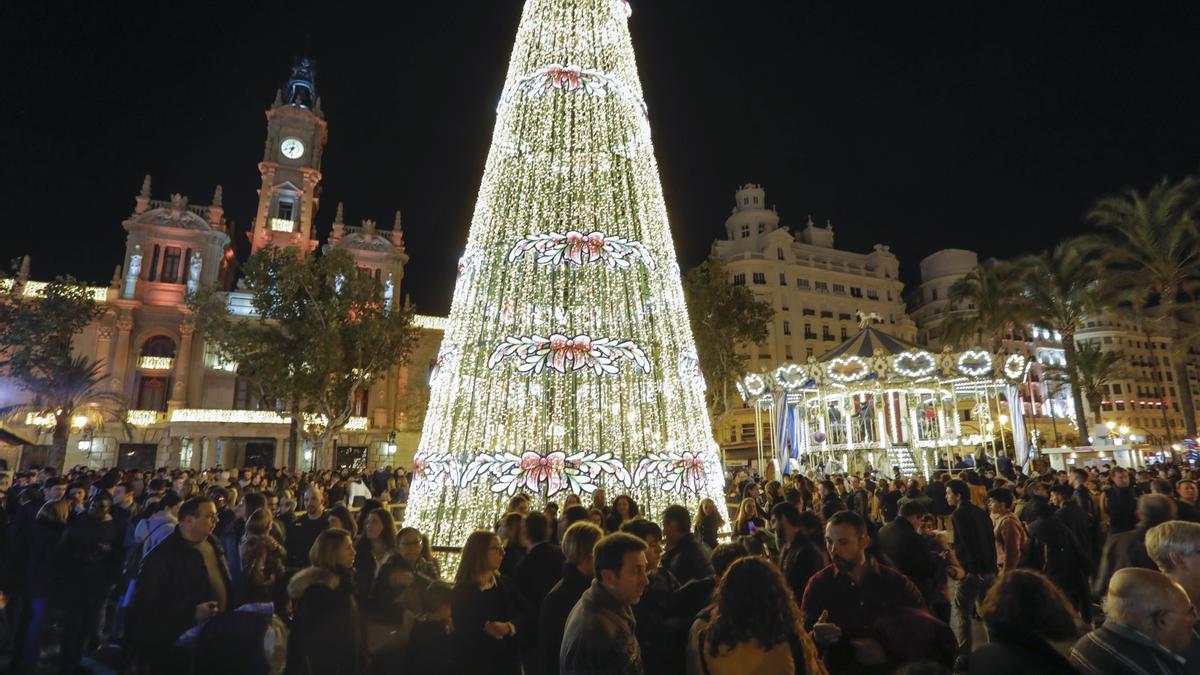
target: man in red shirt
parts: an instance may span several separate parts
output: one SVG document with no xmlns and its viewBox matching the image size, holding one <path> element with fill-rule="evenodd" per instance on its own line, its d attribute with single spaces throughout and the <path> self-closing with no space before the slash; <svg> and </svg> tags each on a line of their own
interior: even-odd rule
<svg viewBox="0 0 1200 675">
<path fill-rule="evenodd" d="M 892 642 L 887 636 L 905 610 L 924 610 L 925 606 L 920 592 L 912 582 L 896 570 L 866 556 L 866 550 L 870 542 L 865 521 L 855 512 L 841 511 L 831 517 L 826 527 L 826 543 L 832 562 L 808 580 L 801 607 L 807 629 L 813 632 L 817 646 L 824 650 L 826 663 L 831 672 L 864 673 L 887 672 L 907 655 L 890 653 L 884 642 Z"/>
</svg>

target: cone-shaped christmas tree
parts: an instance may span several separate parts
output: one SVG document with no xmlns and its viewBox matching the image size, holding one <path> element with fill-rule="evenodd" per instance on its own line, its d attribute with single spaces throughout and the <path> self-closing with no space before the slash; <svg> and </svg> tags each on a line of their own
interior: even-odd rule
<svg viewBox="0 0 1200 675">
<path fill-rule="evenodd" d="M 705 407 L 704 389 L 686 310 L 628 26 L 629 5 L 621 0 L 527 0 L 516 38 L 490 150 L 435 372 L 404 523 L 429 534 L 434 545 L 460 546 L 472 530 L 493 528 L 511 496 L 519 492 L 561 500 L 574 491 L 590 504 L 588 494 L 603 487 L 610 499 L 627 493 L 655 520 L 669 504 L 684 504 L 694 512 L 704 497 L 723 505 L 723 471 Z"/>
</svg>

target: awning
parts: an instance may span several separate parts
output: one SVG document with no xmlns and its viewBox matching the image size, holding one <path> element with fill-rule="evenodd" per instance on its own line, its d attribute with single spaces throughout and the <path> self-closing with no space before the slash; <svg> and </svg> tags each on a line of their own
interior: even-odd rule
<svg viewBox="0 0 1200 675">
<path fill-rule="evenodd" d="M 15 446 L 20 445 L 32 445 L 35 443 L 24 439 L 2 427 L 0 427 L 0 444 Z"/>
</svg>

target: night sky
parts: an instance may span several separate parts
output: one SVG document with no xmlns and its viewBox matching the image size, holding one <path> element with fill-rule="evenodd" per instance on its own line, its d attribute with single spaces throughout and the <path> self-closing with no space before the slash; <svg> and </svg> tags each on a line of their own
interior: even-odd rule
<svg viewBox="0 0 1200 675">
<path fill-rule="evenodd" d="M 838 247 L 866 252 L 874 242 L 891 244 L 913 285 L 919 260 L 940 247 L 966 247 L 1000 258 L 1038 249 L 1088 228 L 1081 217 L 1095 197 L 1131 185 L 1144 189 L 1165 175 L 1177 178 L 1200 167 L 1200 7 L 1195 3 L 1069 3 L 855 2 L 634 0 L 631 26 L 677 249 L 685 268 L 700 262 L 722 230 L 738 184 L 762 182 L 786 226 L 833 219 Z M 0 3 L 0 185 L 5 235 L 0 242 L 0 260 L 31 254 L 36 279 L 66 273 L 105 283 L 123 255 L 122 219 L 130 213 L 144 173 L 153 174 L 155 199 L 179 191 L 206 205 L 216 184 L 223 184 L 227 217 L 237 223 L 240 251 L 253 213 L 265 128 L 264 111 L 287 76 L 294 56 L 307 53 L 317 60 L 317 84 L 330 130 L 317 232 L 324 239 L 340 200 L 350 225 L 369 217 L 390 228 L 395 208 L 403 209 L 410 262 L 403 288 L 424 313 L 446 313 L 494 124 L 495 109 L 522 5 L 521 0 L 441 0 L 388 3 L 387 9 L 352 9 L 361 3 L 228 3 L 47 2 Z"/>
</svg>

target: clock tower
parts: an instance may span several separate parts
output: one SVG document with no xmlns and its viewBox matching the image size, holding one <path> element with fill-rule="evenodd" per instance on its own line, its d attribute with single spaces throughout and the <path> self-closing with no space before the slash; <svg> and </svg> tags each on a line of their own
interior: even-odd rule
<svg viewBox="0 0 1200 675">
<path fill-rule="evenodd" d="M 327 137 L 327 124 L 323 116 L 315 84 L 315 64 L 310 58 L 296 59 L 286 86 L 278 91 L 274 103 L 266 112 L 268 124 L 263 160 L 258 165 L 261 176 L 258 206 L 250 236 L 252 253 L 266 246 L 295 246 L 305 253 L 313 251 L 317 244 L 313 231 L 313 219 L 319 203 L 317 187 L 321 179 L 320 164 Z"/>
</svg>

